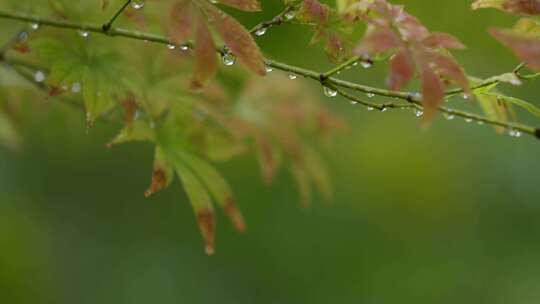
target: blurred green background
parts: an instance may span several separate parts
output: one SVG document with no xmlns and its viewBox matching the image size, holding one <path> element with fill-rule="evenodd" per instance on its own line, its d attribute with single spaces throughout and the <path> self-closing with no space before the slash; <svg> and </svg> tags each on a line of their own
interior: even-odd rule
<svg viewBox="0 0 540 304">
<path fill-rule="evenodd" d="M 117 130 L 117 125 L 99 124 L 86 136 L 81 115 L 65 116 L 65 108 L 32 105 L 27 109 L 48 112 L 23 123 L 24 146 L 17 153 L 0 146 L 0 303 L 372 303 L 535 303 L 540 301 L 540 143 L 531 137 L 516 138 L 496 134 L 490 127 L 438 119 L 426 130 L 421 129 L 412 112 L 394 111 L 375 113 L 351 106 L 344 100 L 336 100 L 330 107 L 349 121 L 350 129 L 339 135 L 333 146 L 325 153 L 336 191 L 332 205 L 316 198 L 310 210 L 301 209 L 291 177 L 282 172 L 274 185 L 265 187 L 259 176 L 256 160 L 251 157 L 238 158 L 219 167 L 234 188 L 248 224 L 248 234 L 239 236 L 220 213 L 218 223 L 216 256 L 207 257 L 189 204 L 178 182 L 168 190 L 146 200 L 142 195 L 149 182 L 152 163 L 152 146 L 132 143 L 107 150 L 104 146 Z M 470 11 L 470 0 L 400 0 L 407 8 L 434 31 L 447 31 L 459 37 L 470 48 L 456 54 L 471 75 L 485 77 L 511 70 L 517 63 L 513 55 L 489 37 L 486 30 L 490 25 L 509 26 L 517 19 L 493 10 Z M 258 41 L 267 56 L 321 71 L 330 65 L 318 47 L 308 47 L 309 33 L 299 26 L 274 27 Z M 378 85 L 384 82 L 384 65 L 367 70 L 355 69 L 342 76 L 364 83 Z M 252 14 L 234 13 L 248 26 L 273 15 L 281 9 L 280 1 L 263 1 L 264 13 Z M 502 88 L 539 106 L 539 83 L 530 83 L 518 89 Z M 1 20 L 3 41 L 18 26 Z M 523 113 L 521 120 L 535 122 Z M 314 93 L 321 89 L 313 84 Z"/>
</svg>

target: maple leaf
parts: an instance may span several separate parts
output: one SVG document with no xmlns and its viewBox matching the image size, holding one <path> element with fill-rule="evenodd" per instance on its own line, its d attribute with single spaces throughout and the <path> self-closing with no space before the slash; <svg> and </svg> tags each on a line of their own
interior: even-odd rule
<svg viewBox="0 0 540 304">
<path fill-rule="evenodd" d="M 390 4 L 384 0 L 363 0 L 362 5 L 362 10 L 356 9 L 356 18 L 360 18 L 367 23 L 366 33 L 361 41 L 354 50 L 355 54 L 364 58 L 370 58 L 380 54 L 391 54 L 389 75 L 387 79 L 387 83 L 391 90 L 400 90 L 418 73 L 422 85 L 422 102 L 425 109 L 424 120 L 430 120 L 444 99 L 444 91 L 449 82 L 454 82 L 468 93 L 470 90 L 468 80 L 461 66 L 456 62 L 448 51 L 450 49 L 461 49 L 465 46 L 458 40 L 449 34 L 445 33 L 430 32 L 418 19 L 404 11 L 402 6 Z"/>
</svg>

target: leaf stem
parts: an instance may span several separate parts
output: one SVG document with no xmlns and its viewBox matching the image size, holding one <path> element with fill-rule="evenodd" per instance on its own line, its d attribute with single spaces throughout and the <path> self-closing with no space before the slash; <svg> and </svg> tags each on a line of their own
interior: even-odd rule
<svg viewBox="0 0 540 304">
<path fill-rule="evenodd" d="M 270 67 L 297 75 L 312 79 L 321 83 L 322 85 L 345 88 L 368 94 L 408 101 L 412 105 L 408 106 L 391 102 L 383 104 L 374 104 L 363 101 L 359 98 L 340 90 L 337 92 L 342 96 L 350 100 L 375 108 L 382 110 L 385 108 L 421 108 L 421 96 L 412 92 L 392 91 L 384 89 L 367 86 L 332 77 L 325 77 L 325 73 L 318 72 L 291 65 L 268 59 L 264 62 Z M 119 28 L 110 28 L 106 30 L 101 26 L 89 24 L 80 24 L 67 21 L 42 18 L 19 13 L 6 12 L 0 10 L 0 18 L 16 20 L 37 23 L 41 25 L 67 29 L 88 31 L 110 36 L 118 36 L 138 40 L 148 41 L 167 45 L 175 43 L 168 38 L 160 35 L 146 33 Z M 496 120 L 475 114 L 444 107 L 440 107 L 441 112 L 488 124 L 504 127 L 510 130 L 514 130 L 535 136 L 540 140 L 540 129 L 524 125 Z M 460 89 L 456 89 L 445 92 L 447 96 L 450 96 L 464 92 Z M 474 88 L 484 87 L 500 81 L 492 80 L 482 83 Z M 194 47 L 193 43 L 185 42 L 187 46 Z M 220 48 L 216 49 L 219 53 Z"/>
<path fill-rule="evenodd" d="M 129 5 L 132 1 L 133 0 L 126 0 L 122 7 L 118 10 L 116 12 L 112 18 L 106 23 L 102 26 L 102 28 L 105 32 L 109 31 L 112 27 L 112 26 L 115 21 L 120 15 Z"/>
</svg>

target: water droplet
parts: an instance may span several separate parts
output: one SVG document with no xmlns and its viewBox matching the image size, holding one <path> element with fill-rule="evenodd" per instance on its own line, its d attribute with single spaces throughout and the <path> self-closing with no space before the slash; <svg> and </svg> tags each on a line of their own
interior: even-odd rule
<svg viewBox="0 0 540 304">
<path fill-rule="evenodd" d="M 351 65 L 356 66 L 360 63 L 357 61 L 356 61 Z"/>
<path fill-rule="evenodd" d="M 367 111 L 373 111 L 374 109 L 374 107 L 370 106 L 368 106 L 367 109 Z"/>
<path fill-rule="evenodd" d="M 34 76 L 34 80 L 39 83 L 43 82 L 45 79 L 45 75 L 43 71 L 42 71 L 39 70 L 35 72 Z"/>
<path fill-rule="evenodd" d="M 265 65 L 265 70 L 268 74 L 269 73 L 273 71 L 273 68 L 270 66 L 269 65 Z"/>
<path fill-rule="evenodd" d="M 39 29 L 40 26 L 39 23 L 31 23 L 30 25 L 30 29 L 34 31 Z"/>
<path fill-rule="evenodd" d="M 482 121 L 477 121 L 477 124 L 479 125 L 483 125 L 486 124 Z"/>
<path fill-rule="evenodd" d="M 379 110 L 382 112 L 385 112 L 389 109 L 385 106 L 381 106 L 383 107 Z"/>
<path fill-rule="evenodd" d="M 89 32 L 84 30 L 79 30 L 78 32 L 81 37 L 86 38 L 89 36 Z"/>
<path fill-rule="evenodd" d="M 262 27 L 260 28 L 255 31 L 255 35 L 258 36 L 263 36 L 266 32 L 267 31 L 267 27 Z"/>
<path fill-rule="evenodd" d="M 418 101 L 422 99 L 422 94 L 418 92 L 412 92 L 410 93 L 409 94 L 409 98 L 413 100 L 417 100 Z"/>
<path fill-rule="evenodd" d="M 357 101 L 351 100 L 350 103 L 352 105 L 356 105 L 359 103 Z"/>
<path fill-rule="evenodd" d="M 368 93 L 365 95 L 369 98 L 372 98 L 376 95 L 373 93 Z"/>
<path fill-rule="evenodd" d="M 421 117 L 425 114 L 424 113 L 423 111 L 419 109 L 415 109 L 415 116 L 417 117 Z"/>
<path fill-rule="evenodd" d="M 330 97 L 336 97 L 337 95 L 337 91 L 333 89 L 326 86 L 325 85 L 323 89 L 325 96 Z"/>
<path fill-rule="evenodd" d="M 75 84 L 74 82 L 71 88 L 71 91 L 74 93 L 79 93 L 81 90 L 81 84 L 79 82 L 75 82 Z"/>
<path fill-rule="evenodd" d="M 218 0 L 209 0 L 209 2 L 213 4 L 217 4 L 218 2 Z"/>
<path fill-rule="evenodd" d="M 169 50 L 175 50 L 176 48 L 177 47 L 173 44 L 168 44 L 167 47 Z"/>
<path fill-rule="evenodd" d="M 235 64 L 236 60 L 236 59 L 231 53 L 227 53 L 222 56 L 222 60 L 223 64 L 227 66 L 231 66 Z"/>
<path fill-rule="evenodd" d="M 462 98 L 466 100 L 468 100 L 472 98 L 473 97 L 469 94 L 466 94 L 466 93 L 462 95 Z"/>
<path fill-rule="evenodd" d="M 292 80 L 296 79 L 297 77 L 297 75 L 293 73 L 290 73 L 288 76 L 289 79 Z"/>
<path fill-rule="evenodd" d="M 465 118 L 465 122 L 470 123 L 474 120 L 471 118 Z"/>
<path fill-rule="evenodd" d="M 179 47 L 181 51 L 185 51 L 189 50 L 189 46 L 185 45 L 182 45 Z"/>
<path fill-rule="evenodd" d="M 521 137 L 522 135 L 522 133 L 520 131 L 512 129 L 509 130 L 509 135 L 512 137 Z"/>
<path fill-rule="evenodd" d="M 452 120 L 455 119 L 455 115 L 447 113 L 444 113 L 444 117 L 448 120 Z"/>
<path fill-rule="evenodd" d="M 513 86 L 518 86 L 522 85 L 522 81 L 516 76 L 517 77 L 512 77 L 510 80 L 510 84 L 515 85 Z"/>
<path fill-rule="evenodd" d="M 361 61 L 361 63 L 360 63 L 362 67 L 366 69 L 371 68 L 373 64 L 369 61 Z"/>
<path fill-rule="evenodd" d="M 290 11 L 288 12 L 284 15 L 285 19 L 289 21 L 293 19 L 294 17 L 295 19 L 296 13 L 295 11 Z"/>
<path fill-rule="evenodd" d="M 145 5 L 145 1 L 143 0 L 136 0 L 131 3 L 132 8 L 136 10 L 142 9 Z"/>
</svg>

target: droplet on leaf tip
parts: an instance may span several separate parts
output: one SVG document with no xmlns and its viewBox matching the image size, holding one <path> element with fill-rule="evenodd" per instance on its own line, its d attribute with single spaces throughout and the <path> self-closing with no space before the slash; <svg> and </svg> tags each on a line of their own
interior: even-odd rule
<svg viewBox="0 0 540 304">
<path fill-rule="evenodd" d="M 184 44 L 185 45 L 180 45 L 179 49 L 182 51 L 186 51 L 189 50 L 189 46 Z"/>
</svg>

